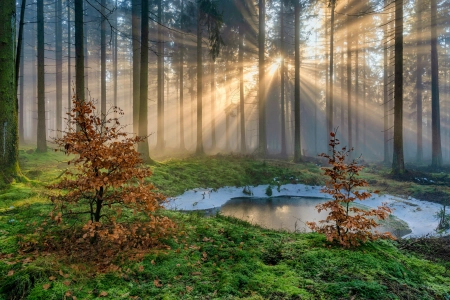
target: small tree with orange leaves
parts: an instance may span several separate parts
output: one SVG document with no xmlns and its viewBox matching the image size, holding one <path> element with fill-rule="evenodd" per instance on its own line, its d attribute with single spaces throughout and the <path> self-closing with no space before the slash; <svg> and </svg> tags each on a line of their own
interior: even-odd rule
<svg viewBox="0 0 450 300">
<path fill-rule="evenodd" d="M 383 220 L 392 212 L 389 208 L 383 205 L 375 209 L 365 210 L 349 205 L 356 200 L 364 200 L 372 196 L 367 191 L 359 191 L 355 188 L 369 186 L 366 180 L 358 178 L 359 172 L 364 168 L 358 164 L 357 160 L 353 160 L 349 163 L 344 162 L 351 153 L 353 149 L 347 150 L 345 146 L 341 150 L 337 150 L 337 147 L 340 143 L 336 136 L 336 132 L 330 132 L 330 140 L 331 154 L 322 153 L 320 156 L 327 158 L 331 167 L 322 168 L 329 179 L 321 192 L 329 194 L 334 198 L 328 202 L 315 206 L 320 213 L 322 210 L 329 211 L 328 217 L 324 220 L 318 222 L 322 225 L 318 225 L 314 222 L 307 222 L 307 225 L 314 231 L 325 234 L 329 242 L 336 242 L 345 247 L 357 246 L 361 243 L 363 243 L 381 238 L 386 239 L 395 239 L 390 233 L 382 233 L 372 232 L 378 225 L 375 219 Z"/>
<path fill-rule="evenodd" d="M 88 215 L 81 237 L 77 237 L 77 241 L 81 243 L 88 241 L 92 243 L 105 242 L 114 242 L 118 244 L 127 244 L 127 247 L 150 246 L 156 242 L 158 238 L 167 234 L 174 225 L 170 220 L 157 214 L 166 198 L 156 190 L 152 184 L 145 184 L 144 179 L 152 175 L 151 171 L 142 165 L 142 160 L 135 149 L 135 145 L 140 142 L 146 142 L 146 137 L 131 136 L 124 132 L 124 126 L 120 124 L 117 117 L 111 118 L 107 116 L 112 114 L 123 116 L 124 112 L 115 106 L 105 115 L 98 115 L 93 101 L 79 101 L 74 97 L 72 111 L 68 114 L 67 123 L 67 128 L 62 137 L 53 140 L 66 155 L 76 155 L 68 163 L 75 167 L 66 172 L 63 179 L 49 188 L 61 191 L 52 195 L 51 200 L 56 205 L 51 214 L 51 218 L 58 223 L 62 223 L 64 219 L 70 220 L 84 215 Z M 138 222 L 119 222 L 123 217 L 124 210 L 128 210 L 127 214 L 131 216 L 130 212 L 143 213 L 147 216 Z"/>
</svg>

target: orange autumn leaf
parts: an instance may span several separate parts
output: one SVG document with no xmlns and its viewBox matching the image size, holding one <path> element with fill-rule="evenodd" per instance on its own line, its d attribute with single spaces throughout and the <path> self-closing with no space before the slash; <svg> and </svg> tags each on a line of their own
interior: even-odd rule
<svg viewBox="0 0 450 300">
<path fill-rule="evenodd" d="M 48 290 L 50 288 L 50 284 L 48 283 L 46 284 L 44 284 L 43 287 L 44 290 Z"/>
<path fill-rule="evenodd" d="M 104 297 L 108 296 L 108 293 L 106 291 L 102 291 L 99 295 L 99 297 Z"/>
</svg>

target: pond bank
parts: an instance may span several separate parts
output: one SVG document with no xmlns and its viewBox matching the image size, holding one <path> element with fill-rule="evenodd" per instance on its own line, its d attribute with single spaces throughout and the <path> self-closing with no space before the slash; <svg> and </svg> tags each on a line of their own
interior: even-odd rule
<svg viewBox="0 0 450 300">
<path fill-rule="evenodd" d="M 435 235 L 438 222 L 434 216 L 442 206 L 439 204 L 412 198 L 404 199 L 390 195 L 382 195 L 380 196 L 373 194 L 371 198 L 363 201 L 356 201 L 356 202 L 374 209 L 384 203 L 393 210 L 393 215 L 407 223 L 412 232 L 404 237 L 419 237 L 427 235 Z M 199 188 L 187 191 L 181 195 L 175 197 L 169 198 L 168 209 L 188 211 L 199 210 L 219 209 L 223 205 L 230 199 L 238 197 L 254 197 L 263 198 L 267 197 L 266 192 L 268 185 L 257 185 L 259 186 L 235 187 L 225 187 L 217 189 L 209 189 Z M 280 186 L 278 190 L 276 186 L 272 186 L 272 197 L 283 196 L 309 197 L 330 198 L 330 196 L 320 192 L 322 186 L 312 186 L 301 184 L 287 184 Z M 244 187 L 248 193 L 244 193 Z"/>
</svg>

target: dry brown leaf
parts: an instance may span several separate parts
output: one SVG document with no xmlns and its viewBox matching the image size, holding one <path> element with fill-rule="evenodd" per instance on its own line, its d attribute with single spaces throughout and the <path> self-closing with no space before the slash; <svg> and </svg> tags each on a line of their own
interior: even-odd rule
<svg viewBox="0 0 450 300">
<path fill-rule="evenodd" d="M 57 278 L 54 276 L 50 276 L 48 279 L 51 281 L 55 280 Z"/>
<path fill-rule="evenodd" d="M 14 270 L 10 270 L 7 274 L 7 276 L 11 276 L 14 275 L 15 271 Z"/>
<path fill-rule="evenodd" d="M 193 287 L 187 286 L 186 285 L 186 289 L 189 294 L 193 289 Z"/>
<path fill-rule="evenodd" d="M 63 284 L 67 286 L 69 286 L 71 282 L 69 281 L 64 281 Z"/>
<path fill-rule="evenodd" d="M 161 281 L 157 279 L 155 279 L 154 282 L 153 282 L 156 287 L 161 287 L 162 285 Z"/>
<path fill-rule="evenodd" d="M 44 290 L 48 290 L 50 288 L 50 284 L 48 283 L 46 284 L 44 284 L 43 287 Z"/>
<path fill-rule="evenodd" d="M 102 291 L 99 295 L 99 297 L 105 297 L 109 294 L 105 291 Z"/>
</svg>

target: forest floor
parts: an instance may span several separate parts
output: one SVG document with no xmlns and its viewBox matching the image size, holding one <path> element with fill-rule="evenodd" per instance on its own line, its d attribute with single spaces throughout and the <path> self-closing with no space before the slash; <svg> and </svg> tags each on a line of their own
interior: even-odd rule
<svg viewBox="0 0 450 300">
<path fill-rule="evenodd" d="M 177 233 L 159 246 L 144 252 L 124 253 L 110 259 L 106 267 L 93 257 L 88 260 L 58 252 L 41 251 L 37 248 L 25 249 L 18 244 L 32 235 L 37 224 L 46 221 L 52 208 L 45 186 L 58 180 L 67 167 L 68 158 L 59 153 L 50 152 L 38 154 L 29 148 L 20 150 L 20 165 L 29 181 L 4 186 L 0 192 L 0 299 L 272 299 L 448 299 L 450 295 L 450 239 L 443 237 L 408 239 L 393 242 L 385 241 L 372 242 L 358 248 L 349 250 L 327 245 L 324 236 L 312 233 L 294 233 L 264 229 L 240 220 L 219 215 L 207 218 L 198 213 L 165 212 L 177 225 Z M 229 155 L 216 155 L 209 157 L 192 156 L 161 161 L 152 167 L 153 176 L 147 179 L 168 196 L 175 196 L 195 188 L 208 188 L 217 189 L 224 186 L 250 186 L 274 183 L 274 177 L 280 184 L 299 183 L 311 185 L 323 185 L 325 180 L 320 169 L 321 161 L 313 159 L 301 164 L 294 164 L 288 161 L 255 159 L 249 156 Z M 368 164 L 361 175 L 370 182 L 370 189 L 379 189 L 383 193 L 443 203 L 450 193 L 448 171 L 433 173 L 425 167 L 410 168 L 410 174 L 403 178 L 392 178 L 387 167 L 380 164 Z"/>
</svg>

